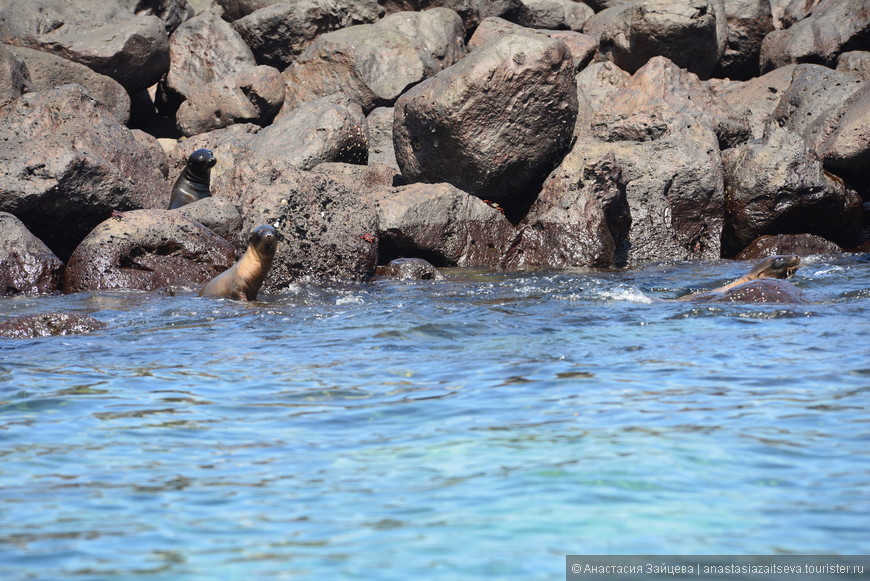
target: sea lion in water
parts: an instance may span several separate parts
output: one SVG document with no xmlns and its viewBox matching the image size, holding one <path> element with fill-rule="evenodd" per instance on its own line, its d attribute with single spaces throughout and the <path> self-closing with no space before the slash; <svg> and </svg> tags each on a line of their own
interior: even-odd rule
<svg viewBox="0 0 870 581">
<path fill-rule="evenodd" d="M 210 189 L 210 170 L 216 163 L 216 159 L 211 151 L 207 149 L 198 149 L 189 156 L 186 166 L 177 179 L 172 189 L 168 209 L 175 209 L 203 198 L 211 196 Z"/>
<path fill-rule="evenodd" d="M 774 255 L 761 260 L 750 272 L 726 285 L 707 291 L 685 295 L 677 298 L 678 301 L 713 300 L 724 294 L 734 294 L 728 292 L 747 283 L 761 279 L 785 279 L 791 277 L 800 266 L 800 258 L 796 255 Z"/>
<path fill-rule="evenodd" d="M 236 264 L 213 279 L 204 286 L 198 296 L 224 297 L 244 301 L 254 301 L 263 282 L 271 266 L 277 247 L 277 232 L 272 226 L 265 225 L 255 228 L 251 234 L 246 252 Z"/>
</svg>

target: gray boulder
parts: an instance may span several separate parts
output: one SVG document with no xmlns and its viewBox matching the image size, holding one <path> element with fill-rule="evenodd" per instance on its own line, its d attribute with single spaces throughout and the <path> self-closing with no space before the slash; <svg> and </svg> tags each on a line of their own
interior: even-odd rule
<svg viewBox="0 0 870 581">
<path fill-rule="evenodd" d="M 0 210 L 14 214 L 20 219 L 64 261 L 90 230 L 109 216 L 113 211 L 164 206 L 167 186 L 158 164 L 148 162 L 152 154 L 131 131 L 118 123 L 111 113 L 76 85 L 28 94 L 0 109 Z"/>
<path fill-rule="evenodd" d="M 829 176 L 823 169 L 822 164 L 799 135 L 785 128 L 772 130 L 763 140 L 753 141 L 723 152 L 726 193 L 726 225 L 723 237 L 723 255 L 732 256 L 744 249 L 750 242 L 764 234 L 790 234 L 807 233 L 819 235 L 847 247 L 858 242 L 862 223 L 861 200 L 856 193 L 845 188 L 841 180 Z"/>
<path fill-rule="evenodd" d="M 0 295 L 51 293 L 59 289 L 64 264 L 49 249 L 44 243 L 29 232 L 23 223 L 10 213 L 0 212 Z"/>
<path fill-rule="evenodd" d="M 291 64 L 311 42 L 321 34 L 353 25 L 376 22 L 385 12 L 374 0 L 297 0 L 292 2 L 275 2 L 251 12 L 233 22 L 233 27 L 253 51 L 258 63 L 272 66 L 282 70 Z"/>
<path fill-rule="evenodd" d="M 796 65 L 787 65 L 751 80 L 732 84 L 719 93 L 722 99 L 729 104 L 737 116 L 748 120 L 753 138 L 759 138 L 763 136 L 766 128 L 773 118 L 773 113 L 777 108 L 782 97 L 791 84 Z"/>
<path fill-rule="evenodd" d="M 838 57 L 842 52 L 867 49 L 867 40 L 870 35 L 870 11 L 865 0 L 822 0 L 812 10 L 810 15 L 784 30 L 774 30 L 767 35 L 762 44 L 760 56 L 761 71 L 765 72 L 788 64 L 803 63 L 818 63 L 832 68 L 836 66 Z"/>
<path fill-rule="evenodd" d="M 13 100 L 19 98 L 24 92 L 32 91 L 34 87 L 31 81 L 29 70 L 24 61 L 16 54 L 7 47 L 0 45 L 0 107 Z"/>
<path fill-rule="evenodd" d="M 175 210 L 184 216 L 204 226 L 216 234 L 228 240 L 237 238 L 241 229 L 241 214 L 234 204 L 228 199 L 223 197 L 210 196 L 185 205 Z"/>
<path fill-rule="evenodd" d="M 368 131 L 366 119 L 359 105 L 342 95 L 338 94 L 313 101 L 295 109 L 281 111 L 272 124 L 262 130 L 248 143 L 248 147 L 256 156 L 276 159 L 280 158 L 305 171 L 323 162 L 342 162 L 364 164 L 368 161 Z"/>
<path fill-rule="evenodd" d="M 284 103 L 285 85 L 281 73 L 273 67 L 263 65 L 230 74 L 196 89 L 190 93 L 188 99 L 181 104 L 176 115 L 176 121 L 179 131 L 186 137 L 222 128 L 237 123 L 253 123 L 263 126 L 270 124 Z"/>
<path fill-rule="evenodd" d="M 837 70 L 843 72 L 851 74 L 860 78 L 866 81 L 870 81 L 870 51 L 866 50 L 852 51 L 840 53 L 837 63 Z"/>
<path fill-rule="evenodd" d="M 582 2 L 571 0 L 520 0 L 520 7 L 507 16 L 509 20 L 524 27 L 546 29 L 565 29 L 580 31 L 588 20 L 593 16 L 594 12 L 591 8 Z"/>
<path fill-rule="evenodd" d="M 280 290 L 297 281 L 363 281 L 373 274 L 377 263 L 378 249 L 376 211 L 356 194 L 322 174 L 300 171 L 284 160 L 251 156 L 214 180 L 212 186 L 213 195 L 228 197 L 243 209 L 242 233 L 264 224 L 272 225 L 280 234 L 278 248 L 268 277 L 264 284 L 265 290 Z M 237 238 L 235 242 L 239 248 L 247 244 L 247 239 Z"/>
<path fill-rule="evenodd" d="M 77 313 L 52 312 L 33 315 L 17 316 L 0 321 L 0 337 L 18 339 L 29 339 L 42 337 L 86 334 L 104 328 L 105 324 L 85 314 Z"/>
<path fill-rule="evenodd" d="M 865 83 L 859 78 L 820 65 L 810 64 L 800 64 L 792 72 L 792 80 L 773 113 L 773 117 L 777 124 L 802 135 L 811 142 L 815 141 L 810 134 L 811 126 L 815 132 L 822 128 L 816 123 L 829 109 L 842 107 L 846 100 L 861 88 Z"/>
<path fill-rule="evenodd" d="M 567 155 L 560 166 L 548 177 L 539 196 L 519 225 L 518 234 L 507 250 L 502 260 L 502 266 L 509 269 L 530 268 L 608 267 L 624 263 L 627 258 L 627 242 L 631 220 L 620 168 L 611 156 L 593 160 L 587 159 L 579 147 Z"/>
<path fill-rule="evenodd" d="M 515 14 L 522 6 L 520 0 L 379 0 L 388 13 L 400 11 L 417 11 L 429 8 L 441 7 L 453 10 L 459 14 L 467 31 L 473 31 L 485 18 L 494 16 L 505 18 L 509 18 L 511 14 Z"/>
<path fill-rule="evenodd" d="M 117 0 L 80 0 L 72 3 L 67 0 L 9 0 L 0 11 L 0 40 L 5 43 L 19 45 L 45 51 L 85 65 L 99 73 L 113 78 L 131 92 L 153 85 L 166 71 L 169 65 L 168 37 L 163 21 L 152 15 L 136 15 Z"/>
<path fill-rule="evenodd" d="M 443 7 L 425 10 L 421 12 L 401 12 L 390 14 L 377 22 L 377 26 L 400 33 L 414 42 L 418 54 L 424 66 L 424 76 L 429 77 L 454 64 L 466 55 L 465 30 L 461 19 L 455 11 Z"/>
<path fill-rule="evenodd" d="M 870 181 L 870 83 L 865 81 L 859 89 L 845 100 L 841 106 L 828 109 L 807 131 L 810 144 L 822 160 L 826 168 L 865 187 Z"/>
<path fill-rule="evenodd" d="M 372 191 L 371 197 L 377 204 L 379 220 L 379 237 L 381 261 L 402 257 L 422 258 L 437 266 L 494 267 L 498 266 L 514 235 L 515 229 L 499 209 L 446 183 L 433 184 L 415 184 Z"/>
<path fill-rule="evenodd" d="M 499 201 L 509 211 L 528 203 L 535 190 L 569 147 L 577 114 L 577 95 L 571 56 L 564 44 L 544 37 L 509 35 L 473 52 L 458 63 L 403 94 L 395 104 L 394 141 L 396 157 L 404 177 L 412 182 L 447 182 L 478 197 Z"/>
<path fill-rule="evenodd" d="M 84 87 L 88 94 L 106 106 L 121 124 L 126 124 L 130 116 L 131 100 L 125 88 L 112 78 L 95 72 L 87 66 L 47 52 L 22 47 L 8 46 L 6 48 L 17 56 L 25 63 L 30 76 L 33 91 L 52 89 L 69 84 L 78 84 Z"/>
<path fill-rule="evenodd" d="M 206 228 L 177 212 L 169 210 L 152 209 L 127 212 L 101 223 L 85 238 L 72 254 L 65 269 L 63 288 L 65 293 L 112 289 L 154 290 L 174 286 L 197 286 L 207 282 L 234 264 L 235 250 L 232 244 Z"/>
<path fill-rule="evenodd" d="M 578 71 L 583 69 L 592 59 L 598 50 L 598 39 L 580 32 L 565 30 L 535 29 L 525 27 L 497 17 L 488 17 L 477 28 L 468 42 L 467 47 L 469 51 L 475 50 L 504 36 L 511 34 L 542 34 L 551 38 L 562 41 L 570 49 L 574 62 L 574 68 Z"/>
</svg>

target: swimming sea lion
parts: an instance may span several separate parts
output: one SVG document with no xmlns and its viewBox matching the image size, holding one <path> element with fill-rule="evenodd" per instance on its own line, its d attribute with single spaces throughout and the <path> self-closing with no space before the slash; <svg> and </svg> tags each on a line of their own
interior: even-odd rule
<svg viewBox="0 0 870 581">
<path fill-rule="evenodd" d="M 244 301 L 254 301 L 263 282 L 271 266 L 277 247 L 277 232 L 273 227 L 266 225 L 255 228 L 251 234 L 246 252 L 236 264 L 213 279 L 202 288 L 198 296 L 224 297 Z"/>
<path fill-rule="evenodd" d="M 726 285 L 707 291 L 685 295 L 677 298 L 678 301 L 698 300 L 721 294 L 752 281 L 765 278 L 784 279 L 791 277 L 800 266 L 800 258 L 796 255 L 774 255 L 761 260 L 750 272 Z"/>
<path fill-rule="evenodd" d="M 175 209 L 203 198 L 211 196 L 210 189 L 210 170 L 216 163 L 216 159 L 211 151 L 207 149 L 198 149 L 190 155 L 184 170 L 177 179 L 172 189 L 168 209 Z"/>
</svg>

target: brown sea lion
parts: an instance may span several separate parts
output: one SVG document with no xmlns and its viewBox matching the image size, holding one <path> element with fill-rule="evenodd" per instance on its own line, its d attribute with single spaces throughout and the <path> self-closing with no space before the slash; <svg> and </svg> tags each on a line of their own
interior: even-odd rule
<svg viewBox="0 0 870 581">
<path fill-rule="evenodd" d="M 172 210 L 206 197 L 210 197 L 210 169 L 216 165 L 216 159 L 211 151 L 207 149 L 197 149 L 189 157 L 185 168 L 176 181 L 172 189 L 168 209 Z"/>
<path fill-rule="evenodd" d="M 690 301 L 711 299 L 752 281 L 768 278 L 773 279 L 785 279 L 791 277 L 800 266 L 800 258 L 796 255 L 774 255 L 761 260 L 750 272 L 726 285 L 707 291 L 692 293 L 677 298 L 676 301 Z"/>
<path fill-rule="evenodd" d="M 263 282 L 270 269 L 277 248 L 278 236 L 276 231 L 272 226 L 265 225 L 255 228 L 251 234 L 246 252 L 236 264 L 213 279 L 202 288 L 198 296 L 223 297 L 244 301 L 254 301 Z"/>
</svg>

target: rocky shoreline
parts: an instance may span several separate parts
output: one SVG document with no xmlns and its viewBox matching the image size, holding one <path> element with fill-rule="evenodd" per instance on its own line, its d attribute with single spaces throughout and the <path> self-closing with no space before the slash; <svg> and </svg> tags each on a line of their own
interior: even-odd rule
<svg viewBox="0 0 870 581">
<path fill-rule="evenodd" d="M 0 8 L 0 295 L 199 286 L 232 264 L 253 228 L 268 223 L 280 231 L 279 249 L 263 290 L 279 290 L 299 281 L 365 281 L 392 259 L 424 259 L 435 265 L 512 269 L 625 266 L 652 261 L 758 257 L 776 253 L 806 254 L 869 250 L 866 203 L 870 198 L 870 9 L 865 0 L 385 0 L 76 0 L 5 0 Z M 190 154 L 201 147 L 215 152 L 211 196 L 177 210 L 166 210 L 171 188 Z"/>
</svg>

